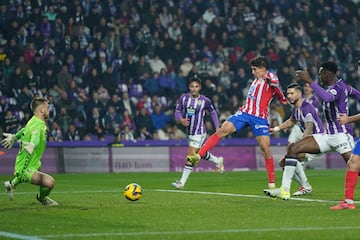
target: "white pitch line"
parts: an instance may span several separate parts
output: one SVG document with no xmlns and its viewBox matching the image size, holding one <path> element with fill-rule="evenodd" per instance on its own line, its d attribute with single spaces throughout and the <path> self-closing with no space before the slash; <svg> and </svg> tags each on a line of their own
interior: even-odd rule
<svg viewBox="0 0 360 240">
<path fill-rule="evenodd" d="M 228 193 L 214 192 L 210 192 L 196 191 L 176 190 L 152 189 L 154 190 L 151 191 L 164 192 L 172 192 L 177 193 L 175 192 L 184 193 L 201 194 L 206 195 L 210 195 L 229 196 L 235 197 L 254 198 L 271 198 L 268 196 L 253 195 L 245 194 Z M 312 202 L 331 203 L 338 202 L 340 201 L 330 200 L 315 199 L 305 198 L 299 198 L 295 197 L 297 198 L 290 198 L 290 200 L 301 201 L 308 202 Z M 356 203 L 360 203 L 360 201 L 353 201 Z"/>
<path fill-rule="evenodd" d="M 43 239 L 35 236 L 30 236 L 18 234 L 8 232 L 0 231 L 0 237 L 6 237 L 6 239 L 10 239 L 27 240 L 41 240 Z"/>
<path fill-rule="evenodd" d="M 198 191 L 184 190 L 180 190 L 160 189 L 143 189 L 144 192 L 149 191 L 162 192 L 183 193 L 189 193 L 196 194 L 209 195 L 230 196 L 234 197 L 255 198 L 270 198 L 269 196 L 261 195 L 254 195 L 233 193 L 211 192 Z M 87 191 L 55 191 L 51 193 L 54 194 L 69 194 L 67 193 L 76 194 L 99 193 L 119 193 L 122 191 L 120 190 L 98 190 L 90 191 L 85 190 Z M 298 201 L 311 202 L 331 203 L 335 203 L 340 201 L 332 200 L 327 200 L 317 199 L 292 197 L 290 200 Z M 16 192 L 16 195 L 32 195 L 35 193 L 33 192 Z M 359 205 L 360 201 L 355 201 L 353 202 Z M 6 195 L 6 193 L 0 193 L 0 195 Z"/>
<path fill-rule="evenodd" d="M 38 237 L 49 238 L 58 238 L 62 239 L 67 238 L 82 238 L 97 237 L 130 236 L 159 236 L 166 235 L 164 236 L 173 235 L 177 235 L 210 234 L 214 234 L 219 233 L 217 234 L 232 233 L 240 233 L 263 232 L 275 232 L 286 231 L 290 232 L 301 231 L 328 231 L 345 230 L 349 230 L 360 229 L 360 226 L 345 226 L 341 227 L 337 226 L 330 226 L 326 227 L 298 227 L 280 228 L 282 227 L 276 228 L 262 228 L 240 229 L 233 229 L 195 230 L 168 231 L 159 232 L 161 231 L 153 232 L 141 232 L 107 233 L 92 233 L 74 234 L 44 235 Z"/>
</svg>

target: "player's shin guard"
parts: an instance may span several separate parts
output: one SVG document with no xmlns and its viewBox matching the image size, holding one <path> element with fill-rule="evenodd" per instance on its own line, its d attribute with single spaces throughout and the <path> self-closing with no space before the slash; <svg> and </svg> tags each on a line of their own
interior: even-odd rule
<svg viewBox="0 0 360 240">
<path fill-rule="evenodd" d="M 298 161 L 296 158 L 292 157 L 286 157 L 285 164 L 285 166 L 282 179 L 282 186 L 286 192 L 290 192 L 291 184 L 292 179 L 294 175 Z"/>
<path fill-rule="evenodd" d="M 358 178 L 358 172 L 352 171 L 348 171 L 346 172 L 345 181 L 345 199 L 348 200 L 354 200 L 354 191 L 357 184 Z"/>
<path fill-rule="evenodd" d="M 266 158 L 265 161 L 265 165 L 268 176 L 268 181 L 270 187 L 270 184 L 275 184 L 275 168 L 274 161 L 273 157 L 269 158 Z"/>
<path fill-rule="evenodd" d="M 216 133 L 215 133 L 211 135 L 203 145 L 199 151 L 198 153 L 202 159 L 206 154 L 207 152 L 216 146 L 221 139 Z"/>
<path fill-rule="evenodd" d="M 44 187 L 40 187 L 39 192 L 39 199 L 42 200 L 49 195 L 52 189 L 51 189 Z"/>
</svg>

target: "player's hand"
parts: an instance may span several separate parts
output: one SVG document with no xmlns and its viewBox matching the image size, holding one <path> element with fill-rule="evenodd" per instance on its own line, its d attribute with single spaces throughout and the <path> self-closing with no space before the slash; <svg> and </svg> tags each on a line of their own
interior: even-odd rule
<svg viewBox="0 0 360 240">
<path fill-rule="evenodd" d="M 279 126 L 277 126 L 273 128 L 269 128 L 270 134 L 273 134 L 279 131 L 280 131 L 280 130 Z"/>
<path fill-rule="evenodd" d="M 22 142 L 22 143 L 24 146 L 24 150 L 31 155 L 33 152 L 35 148 L 35 145 L 33 143 L 29 142 Z"/>
<path fill-rule="evenodd" d="M 13 145 L 16 141 L 16 136 L 14 134 L 8 133 L 3 133 L 3 135 L 5 138 L 1 140 L 1 144 L 2 144 L 4 148 L 8 148 L 8 149 L 12 148 Z"/>
<path fill-rule="evenodd" d="M 180 121 L 183 126 L 188 127 L 189 125 L 189 120 L 187 117 L 180 120 Z"/>
<path fill-rule="evenodd" d="M 298 79 L 302 80 L 311 84 L 313 81 L 313 80 L 310 76 L 308 72 L 305 70 L 297 70 L 295 74 L 295 75 Z"/>
<path fill-rule="evenodd" d="M 342 124 L 346 124 L 349 123 L 349 117 L 345 114 L 341 114 L 337 117 L 337 121 Z"/>
<path fill-rule="evenodd" d="M 270 128 L 269 130 L 271 135 L 275 133 L 274 128 Z"/>
</svg>

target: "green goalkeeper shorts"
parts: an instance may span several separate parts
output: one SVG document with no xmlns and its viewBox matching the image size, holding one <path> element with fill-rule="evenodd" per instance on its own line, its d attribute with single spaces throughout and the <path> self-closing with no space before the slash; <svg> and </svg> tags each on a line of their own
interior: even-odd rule
<svg viewBox="0 0 360 240">
<path fill-rule="evenodd" d="M 28 168 L 26 169 L 22 172 L 20 173 L 16 173 L 16 177 L 20 179 L 21 179 L 22 182 L 31 182 L 32 177 L 35 172 L 39 170 L 35 169 Z"/>
</svg>

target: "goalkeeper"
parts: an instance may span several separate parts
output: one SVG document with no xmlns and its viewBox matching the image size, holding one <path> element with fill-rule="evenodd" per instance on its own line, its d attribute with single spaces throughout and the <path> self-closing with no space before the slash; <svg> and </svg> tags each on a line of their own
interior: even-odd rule
<svg viewBox="0 0 360 240">
<path fill-rule="evenodd" d="M 4 184 L 8 195 L 11 201 L 13 199 L 14 191 L 17 185 L 23 182 L 28 182 L 32 184 L 40 186 L 39 192 L 36 197 L 39 202 L 47 206 L 58 206 L 57 202 L 48 197 L 55 184 L 54 178 L 47 174 L 40 171 L 41 167 L 41 159 L 46 147 L 46 131 L 47 129 L 45 121 L 49 118 L 49 107 L 48 100 L 44 98 L 34 98 L 30 105 L 31 110 L 33 111 L 34 115 L 27 123 L 25 127 L 15 134 L 5 133 L 3 134 L 5 138 L 1 142 L 4 148 L 11 148 L 16 141 L 20 140 L 20 149 L 16 157 L 15 168 L 15 177 L 10 181 L 6 181 Z"/>
</svg>

